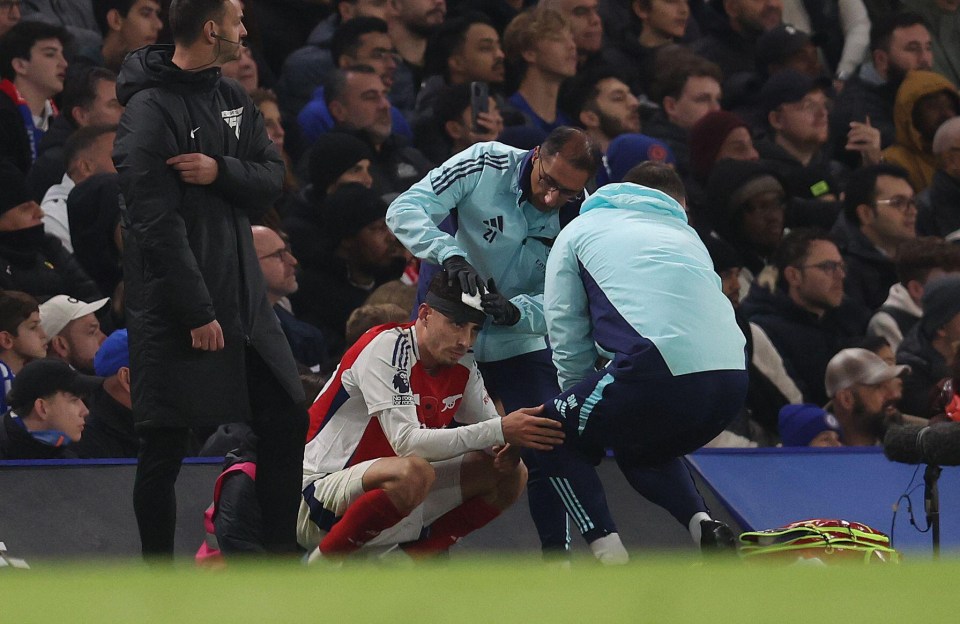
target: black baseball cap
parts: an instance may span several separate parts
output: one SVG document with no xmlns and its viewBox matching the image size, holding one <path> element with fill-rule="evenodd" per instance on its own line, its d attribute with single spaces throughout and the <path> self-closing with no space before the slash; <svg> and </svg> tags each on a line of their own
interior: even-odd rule
<svg viewBox="0 0 960 624">
<path fill-rule="evenodd" d="M 103 378 L 80 374 L 63 361 L 52 359 L 41 359 L 28 363 L 14 378 L 7 400 L 12 409 L 22 416 L 26 416 L 36 399 L 48 397 L 60 391 L 69 392 L 77 396 L 83 397 L 97 389 L 103 382 Z"/>
<path fill-rule="evenodd" d="M 782 65 L 792 56 L 801 50 L 808 44 L 812 43 L 816 45 L 820 43 L 819 38 L 811 35 L 789 24 L 782 24 L 760 35 L 756 44 L 756 56 L 762 64 L 773 64 Z"/>
<path fill-rule="evenodd" d="M 828 78 L 813 78 L 794 69 L 785 69 L 771 76 L 761 90 L 760 96 L 764 111 L 768 113 L 776 109 L 783 104 L 799 102 L 808 94 L 818 90 L 822 91 L 829 97 L 834 97 L 831 82 Z"/>
</svg>

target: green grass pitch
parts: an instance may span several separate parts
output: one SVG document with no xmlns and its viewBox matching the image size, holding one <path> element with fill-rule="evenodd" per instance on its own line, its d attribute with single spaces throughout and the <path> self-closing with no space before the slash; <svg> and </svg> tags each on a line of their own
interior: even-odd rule
<svg viewBox="0 0 960 624">
<path fill-rule="evenodd" d="M 575 559 L 569 569 L 545 563 L 534 557 L 457 557 L 430 565 L 392 566 L 358 563 L 338 569 L 304 567 L 294 563 L 253 563 L 224 570 L 198 570 L 186 563 L 161 571 L 136 563 L 67 563 L 32 560 L 32 570 L 0 570 L 0 624 L 116 622 L 122 623 L 187 622 L 343 624 L 377 622 L 598 623 L 630 622 L 753 623 L 960 622 L 960 559 L 951 558 L 938 562 L 904 560 L 900 565 L 843 564 L 819 567 L 673 557 L 639 552 L 628 566 L 605 569 L 587 559 Z"/>
</svg>

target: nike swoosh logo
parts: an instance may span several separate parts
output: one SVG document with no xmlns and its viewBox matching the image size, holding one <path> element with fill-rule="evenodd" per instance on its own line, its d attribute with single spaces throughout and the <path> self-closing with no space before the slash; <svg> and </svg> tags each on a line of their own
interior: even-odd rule
<svg viewBox="0 0 960 624">
<path fill-rule="evenodd" d="M 197 127 L 190 131 L 190 137 L 191 139 L 195 139 L 195 134 L 200 128 L 201 127 Z"/>
</svg>

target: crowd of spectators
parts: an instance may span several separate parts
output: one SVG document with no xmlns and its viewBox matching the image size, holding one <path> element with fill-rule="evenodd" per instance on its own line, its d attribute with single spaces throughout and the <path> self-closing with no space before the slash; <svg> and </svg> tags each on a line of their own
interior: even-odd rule
<svg viewBox="0 0 960 624">
<path fill-rule="evenodd" d="M 865 418 L 883 414 L 882 424 L 942 416 L 945 384 L 960 368 L 960 98 L 960 15 L 956 1 L 944 0 L 714 0 L 246 0 L 242 4 L 248 35 L 241 57 L 221 69 L 252 97 L 287 167 L 283 196 L 254 228 L 253 238 L 272 304 L 306 379 L 316 388 L 364 328 L 411 315 L 419 263 L 384 223 L 390 202 L 456 153 L 486 140 L 532 150 L 557 126 L 580 126 L 600 148 L 604 160 L 586 190 L 621 180 L 628 169 L 645 160 L 670 163 L 685 181 L 688 217 L 710 252 L 749 346 L 750 393 L 745 411 L 715 444 L 874 444 L 882 431 L 862 431 Z M 111 152 L 123 109 L 115 89 L 128 52 L 170 42 L 165 0 L 0 1 L 0 370 L 6 442 L 27 430 L 58 456 L 135 455 L 124 328 L 122 202 Z M 45 388 L 66 392 L 82 387 L 88 393 L 85 444 L 45 413 L 59 406 L 22 403 Z M 36 360 L 55 381 L 14 392 L 18 406 L 5 399 L 17 377 Z M 831 383 L 831 365 L 843 354 L 870 370 Z M 98 388 L 46 364 L 48 359 L 64 361 L 74 371 L 106 377 Z M 859 351 L 885 350 L 895 359 L 883 372 Z"/>
</svg>

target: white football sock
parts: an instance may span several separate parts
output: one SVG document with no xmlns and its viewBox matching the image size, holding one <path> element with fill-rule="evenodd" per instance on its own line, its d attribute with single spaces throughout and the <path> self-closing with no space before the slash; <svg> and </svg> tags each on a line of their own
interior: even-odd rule
<svg viewBox="0 0 960 624">
<path fill-rule="evenodd" d="M 618 533 L 612 533 L 597 539 L 590 543 L 589 546 L 595 557 L 604 565 L 621 565 L 626 564 L 629 560 L 629 556 L 623 545 Z"/>
</svg>

